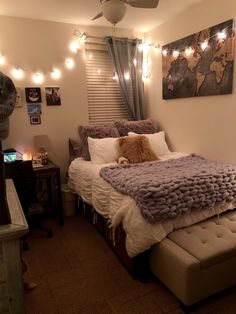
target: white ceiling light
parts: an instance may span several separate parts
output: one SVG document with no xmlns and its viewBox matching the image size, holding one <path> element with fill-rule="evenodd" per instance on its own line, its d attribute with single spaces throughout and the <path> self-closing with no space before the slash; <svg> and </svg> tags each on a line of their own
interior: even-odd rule
<svg viewBox="0 0 236 314">
<path fill-rule="evenodd" d="M 122 20 L 125 15 L 126 11 L 126 7 L 125 4 L 118 0 L 112 0 L 105 2 L 102 4 L 102 8 L 103 16 L 110 22 L 115 25 L 116 24 Z"/>
</svg>

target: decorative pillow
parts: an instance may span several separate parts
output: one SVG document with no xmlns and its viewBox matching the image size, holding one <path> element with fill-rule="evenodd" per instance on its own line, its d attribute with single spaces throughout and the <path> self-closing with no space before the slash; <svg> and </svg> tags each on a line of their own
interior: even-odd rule
<svg viewBox="0 0 236 314">
<path fill-rule="evenodd" d="M 118 139 L 120 154 L 122 156 L 128 159 L 129 163 L 140 163 L 149 161 L 153 161 L 158 159 L 157 157 L 151 148 L 148 140 L 147 137 L 143 136 L 132 136 L 128 137 L 123 137 Z"/>
<path fill-rule="evenodd" d="M 160 132 L 152 134 L 143 134 L 148 140 L 151 148 L 156 155 L 157 156 L 159 156 L 169 154 L 171 153 L 165 140 L 165 132 L 163 131 Z M 138 134 L 131 132 L 129 132 L 128 135 L 131 136 L 138 136 Z"/>
<path fill-rule="evenodd" d="M 80 150 L 81 144 L 80 146 L 79 138 L 78 140 L 76 139 L 69 138 L 69 153 L 70 161 L 74 160 L 75 158 L 80 157 Z"/>
<path fill-rule="evenodd" d="M 131 121 L 125 120 L 119 120 L 114 122 L 114 126 L 118 129 L 120 136 L 124 136 L 128 135 L 128 132 L 134 132 L 138 134 L 150 134 L 154 133 L 158 131 L 155 121 L 151 119 L 146 119 L 148 120 Z"/>
<path fill-rule="evenodd" d="M 119 157 L 119 150 L 118 139 L 116 138 L 112 138 L 94 139 L 90 137 L 88 137 L 88 146 L 91 159 L 92 163 L 97 164 L 102 164 L 117 161 Z"/>
<path fill-rule="evenodd" d="M 78 129 L 81 145 L 81 157 L 88 161 L 90 160 L 90 156 L 88 148 L 88 137 L 101 139 L 102 138 L 111 137 L 115 138 L 119 137 L 119 133 L 117 129 L 117 128 L 110 126 L 93 126 L 88 125 L 84 126 L 79 126 Z"/>
</svg>

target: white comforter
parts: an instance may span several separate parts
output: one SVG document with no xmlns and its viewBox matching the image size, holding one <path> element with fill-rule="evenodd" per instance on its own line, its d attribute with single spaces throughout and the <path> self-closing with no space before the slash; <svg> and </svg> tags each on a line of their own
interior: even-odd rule
<svg viewBox="0 0 236 314">
<path fill-rule="evenodd" d="M 148 249 L 154 244 L 159 242 L 164 239 L 167 235 L 175 229 L 191 225 L 198 222 L 225 211 L 236 207 L 236 203 L 229 203 L 219 208 L 209 209 L 184 215 L 180 217 L 155 224 L 151 224 L 142 217 L 141 213 L 134 200 L 129 196 L 124 195 L 117 191 L 99 175 L 100 169 L 111 164 L 102 164 L 96 165 L 89 161 L 85 161 L 81 158 L 76 158 L 71 164 L 69 168 L 69 187 L 82 197 L 84 201 L 90 204 L 95 208 L 97 212 L 111 220 L 111 226 L 115 229 L 121 222 L 126 233 L 126 248 L 129 256 L 132 257 Z M 186 155 L 185 153 L 173 153 L 163 156 L 159 162 L 172 158 L 178 158 Z"/>
</svg>

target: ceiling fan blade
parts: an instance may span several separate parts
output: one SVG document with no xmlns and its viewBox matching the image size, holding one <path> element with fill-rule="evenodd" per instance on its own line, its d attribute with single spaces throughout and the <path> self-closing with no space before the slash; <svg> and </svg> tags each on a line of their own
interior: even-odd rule
<svg viewBox="0 0 236 314">
<path fill-rule="evenodd" d="M 103 16 L 103 13 L 101 12 L 98 14 L 93 18 L 92 17 L 92 21 L 97 19 Z"/>
<path fill-rule="evenodd" d="M 124 0 L 122 1 L 133 7 L 140 8 L 156 8 L 158 6 L 159 0 Z"/>
</svg>

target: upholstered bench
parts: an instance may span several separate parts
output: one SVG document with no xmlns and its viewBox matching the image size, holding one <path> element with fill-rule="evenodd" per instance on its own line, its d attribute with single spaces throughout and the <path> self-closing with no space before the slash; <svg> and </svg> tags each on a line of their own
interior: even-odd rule
<svg viewBox="0 0 236 314">
<path fill-rule="evenodd" d="M 185 306 L 189 306 L 211 295 L 236 284 L 236 210 L 219 215 L 221 217 L 214 217 L 192 226 L 174 231 L 163 241 L 152 248 L 150 255 L 150 267 L 152 272 L 170 289 Z"/>
</svg>

